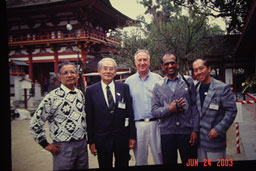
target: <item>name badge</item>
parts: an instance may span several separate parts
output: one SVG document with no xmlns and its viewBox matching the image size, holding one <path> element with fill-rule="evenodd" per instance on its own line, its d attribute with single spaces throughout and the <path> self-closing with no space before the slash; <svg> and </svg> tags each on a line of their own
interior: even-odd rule
<svg viewBox="0 0 256 171">
<path fill-rule="evenodd" d="M 219 105 L 214 104 L 210 104 L 209 108 L 214 110 L 218 110 L 219 109 Z"/>
<path fill-rule="evenodd" d="M 125 118 L 125 127 L 129 126 L 129 118 Z"/>
<path fill-rule="evenodd" d="M 118 104 L 118 108 L 123 109 L 127 108 L 126 107 L 126 104 L 124 102 L 120 102 L 119 100 Z"/>
</svg>

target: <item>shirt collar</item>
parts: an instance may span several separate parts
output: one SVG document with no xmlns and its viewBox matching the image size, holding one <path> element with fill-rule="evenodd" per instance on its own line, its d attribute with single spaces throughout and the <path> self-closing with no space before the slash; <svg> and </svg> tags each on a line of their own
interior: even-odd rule
<svg viewBox="0 0 256 171">
<path fill-rule="evenodd" d="M 170 80 L 166 75 L 166 80 L 165 81 L 167 85 L 169 81 L 172 82 L 178 81 L 180 78 L 180 74 L 178 73 L 176 78 L 174 80 Z"/>
<path fill-rule="evenodd" d="M 103 89 L 106 89 L 107 85 L 101 80 L 101 84 Z M 108 85 L 110 88 L 110 89 L 114 88 L 114 81 L 113 81 Z"/>
<path fill-rule="evenodd" d="M 78 90 L 75 86 L 75 89 L 73 90 L 70 89 L 63 84 L 62 83 L 60 87 L 65 91 L 66 95 L 67 94 L 71 92 L 76 92 L 77 94 Z"/>
<path fill-rule="evenodd" d="M 148 79 L 150 77 L 151 73 L 151 72 L 150 70 L 146 77 L 144 81 Z M 138 70 L 136 73 L 139 79 L 141 79 L 140 74 L 139 76 Z"/>
</svg>

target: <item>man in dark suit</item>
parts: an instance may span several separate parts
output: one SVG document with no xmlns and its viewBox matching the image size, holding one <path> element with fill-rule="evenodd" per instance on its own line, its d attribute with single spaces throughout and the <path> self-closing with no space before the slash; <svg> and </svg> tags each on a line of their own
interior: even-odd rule
<svg viewBox="0 0 256 171">
<path fill-rule="evenodd" d="M 93 155 L 98 155 L 98 162 L 100 168 L 111 168 L 113 161 L 113 153 L 115 157 L 115 167 L 127 167 L 130 157 L 129 153 L 129 149 L 133 149 L 135 145 L 136 140 L 136 131 L 134 122 L 134 118 L 132 106 L 132 99 L 130 96 L 129 86 L 123 83 L 113 81 L 116 74 L 117 69 L 117 65 L 114 59 L 108 58 L 103 58 L 98 64 L 98 72 L 101 77 L 101 81 L 92 85 L 87 88 L 86 93 L 86 113 L 88 137 L 88 142 L 90 145 L 90 150 Z"/>
</svg>

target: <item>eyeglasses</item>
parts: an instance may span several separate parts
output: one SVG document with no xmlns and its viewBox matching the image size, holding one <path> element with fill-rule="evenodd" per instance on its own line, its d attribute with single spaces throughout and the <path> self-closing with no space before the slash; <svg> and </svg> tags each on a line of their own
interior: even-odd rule
<svg viewBox="0 0 256 171">
<path fill-rule="evenodd" d="M 171 62 L 167 62 L 162 65 L 167 66 L 170 64 L 173 65 L 177 63 L 173 61 Z"/>
</svg>

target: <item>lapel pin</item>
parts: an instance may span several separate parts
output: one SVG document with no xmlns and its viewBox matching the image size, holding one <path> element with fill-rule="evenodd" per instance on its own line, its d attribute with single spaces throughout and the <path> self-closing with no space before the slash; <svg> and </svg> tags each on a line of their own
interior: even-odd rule
<svg viewBox="0 0 256 171">
<path fill-rule="evenodd" d="M 209 92 L 204 92 L 204 95 L 207 95 L 208 93 Z"/>
<path fill-rule="evenodd" d="M 119 96 L 120 96 L 120 93 L 117 92 L 116 94 Z"/>
<path fill-rule="evenodd" d="M 188 88 L 185 88 L 185 91 L 188 91 Z"/>
</svg>

